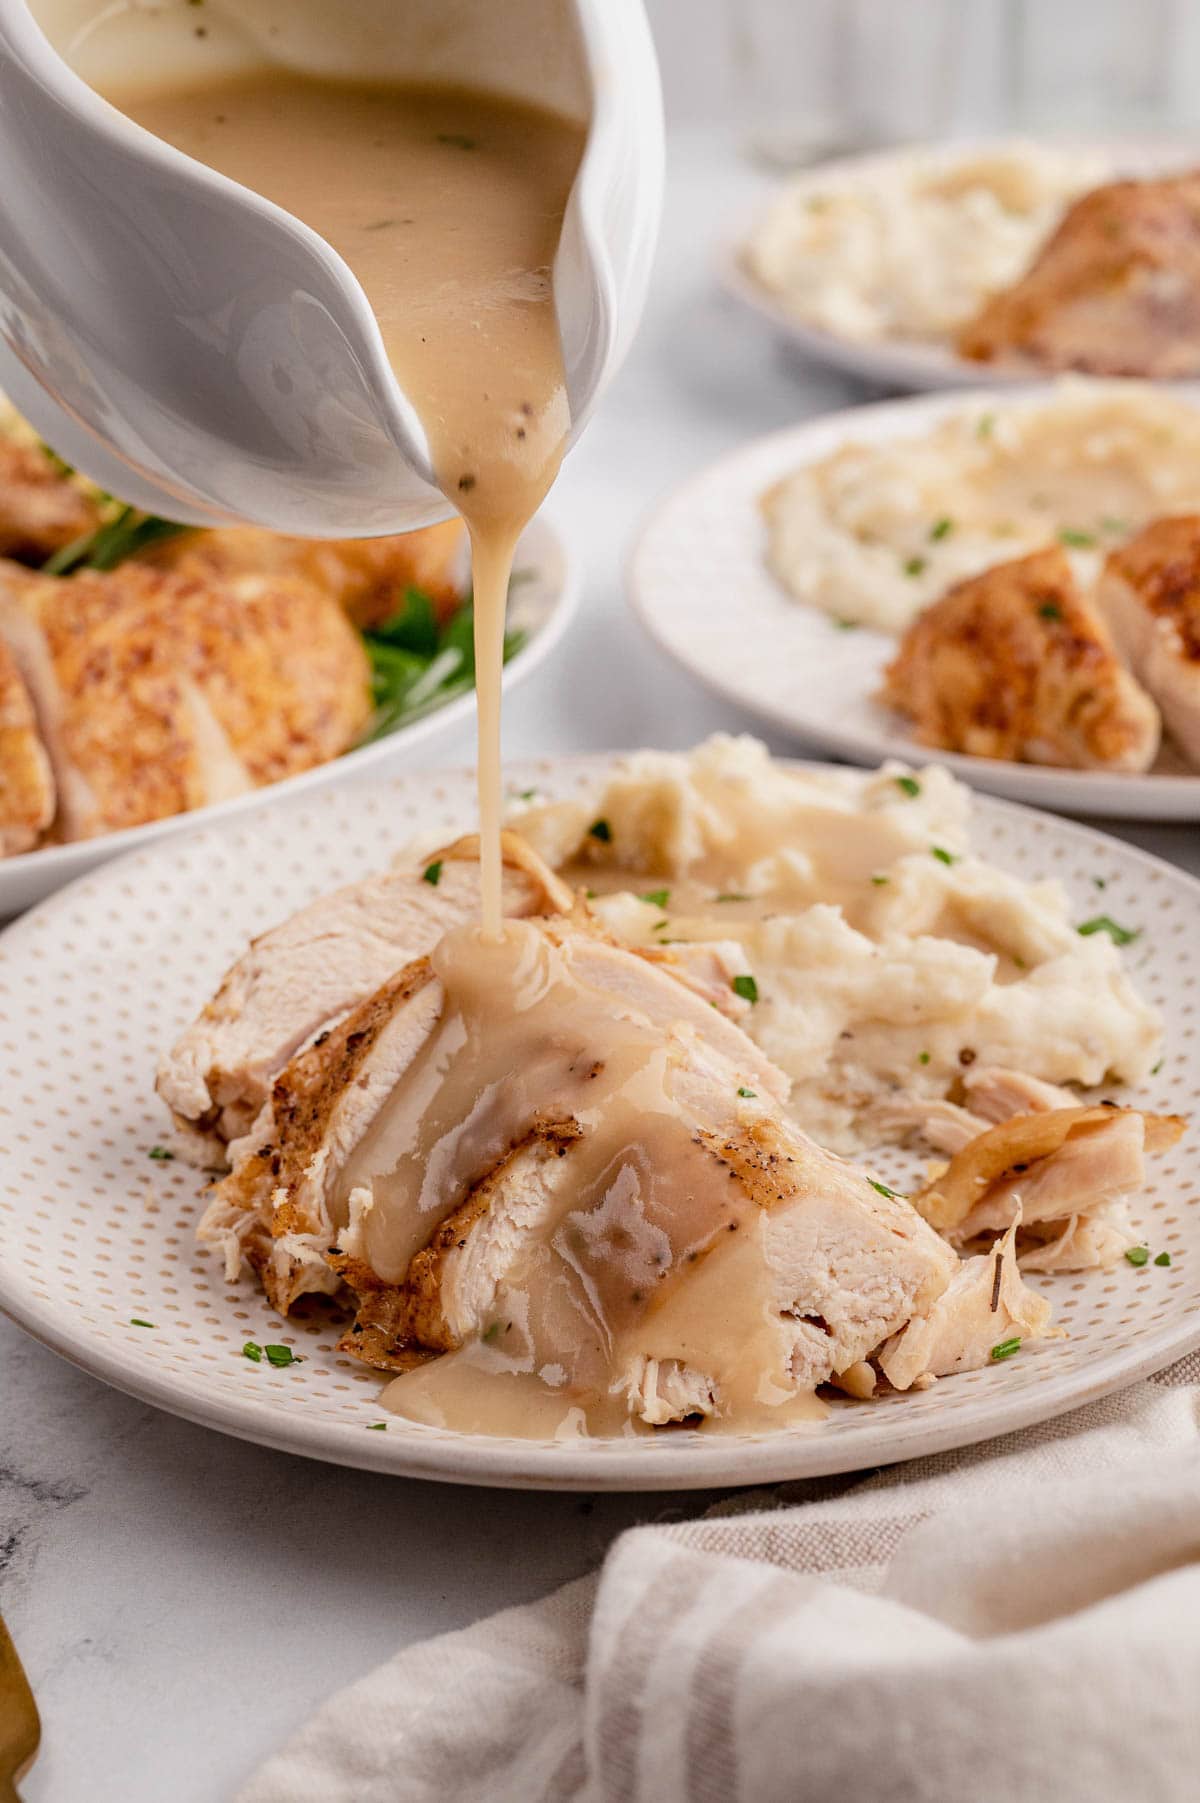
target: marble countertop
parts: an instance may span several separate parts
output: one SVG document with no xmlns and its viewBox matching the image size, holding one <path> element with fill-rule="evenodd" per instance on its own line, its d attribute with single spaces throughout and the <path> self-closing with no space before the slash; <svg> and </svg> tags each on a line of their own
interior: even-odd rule
<svg viewBox="0 0 1200 1803">
<path fill-rule="evenodd" d="M 0 1600 L 43 1709 L 44 1749 L 22 1793 L 32 1803 L 218 1803 L 332 1690 L 408 1643 L 535 1596 L 597 1564 L 613 1537 L 631 1523 L 706 1508 L 712 1497 L 562 1497 L 441 1487 L 318 1465 L 221 1437 L 111 1393 L 0 1320 Z M 638 343 L 614 390 L 565 469 L 551 507 L 583 568 L 583 608 L 565 644 L 508 707 L 505 750 L 510 757 L 650 744 L 682 748 L 713 730 L 754 727 L 671 667 L 646 641 L 622 600 L 622 570 L 634 530 L 659 497 L 690 472 L 746 438 L 869 396 L 837 377 L 792 363 L 757 322 L 718 294 L 710 275 L 714 249 L 758 191 L 759 179 L 714 137 L 682 135 L 672 143 L 667 213 L 654 293 Z M 1200 830 L 1168 828 L 1118 829 L 1132 841 L 1200 873 Z M 457 733 L 423 752 L 422 764 L 471 762 L 470 732 Z"/>
</svg>

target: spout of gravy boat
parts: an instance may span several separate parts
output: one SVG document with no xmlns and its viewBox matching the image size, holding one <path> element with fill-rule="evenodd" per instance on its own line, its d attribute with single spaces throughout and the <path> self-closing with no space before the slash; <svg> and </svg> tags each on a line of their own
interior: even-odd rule
<svg viewBox="0 0 1200 1803">
<path fill-rule="evenodd" d="M 202 526 L 241 521 L 312 536 L 359 536 L 412 529 L 446 515 L 421 424 L 390 368 L 377 324 L 356 277 L 326 241 L 287 212 L 155 138 L 99 97 L 104 86 L 196 81 L 280 66 L 330 76 L 474 87 L 550 107 L 587 123 L 587 145 L 567 210 L 553 278 L 575 438 L 627 349 L 645 297 L 661 201 L 663 142 L 657 67 L 641 0 L 377 0 L 208 0 L 200 17 L 189 0 L 0 0 L 0 386 L 54 448 L 106 488 L 151 511 Z"/>
</svg>

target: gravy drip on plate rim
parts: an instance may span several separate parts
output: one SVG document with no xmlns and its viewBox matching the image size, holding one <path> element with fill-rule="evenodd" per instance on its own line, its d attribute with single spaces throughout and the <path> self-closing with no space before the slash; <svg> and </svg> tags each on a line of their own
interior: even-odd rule
<svg viewBox="0 0 1200 1803">
<path fill-rule="evenodd" d="M 473 549 L 483 932 L 493 939 L 502 933 L 500 707 L 505 608 L 516 542 L 556 476 L 571 423 L 550 273 L 585 139 L 582 127 L 548 111 L 477 92 L 338 81 L 278 70 L 119 96 L 120 109 L 157 136 L 278 204 L 323 236 L 351 267 L 375 312 L 390 361 L 426 432 L 439 486 L 467 523 Z"/>
</svg>

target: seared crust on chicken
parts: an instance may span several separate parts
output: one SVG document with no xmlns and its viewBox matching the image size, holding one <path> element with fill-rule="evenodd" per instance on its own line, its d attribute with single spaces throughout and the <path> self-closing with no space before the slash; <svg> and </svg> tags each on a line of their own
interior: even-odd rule
<svg viewBox="0 0 1200 1803">
<path fill-rule="evenodd" d="M 369 669 L 361 642 L 337 606 L 309 585 L 291 580 L 244 577 L 221 584 L 170 576 L 128 564 L 108 574 L 86 569 L 67 579 L 35 574 L 10 563 L 0 566 L 0 630 L 32 695 L 58 787 L 60 836 L 79 840 L 174 814 L 295 773 L 333 757 L 353 743 L 370 715 Z"/>
<path fill-rule="evenodd" d="M 1094 189 L 1073 204 L 1026 274 L 1009 288 L 993 296 L 958 336 L 961 355 L 978 361 L 1020 360 L 1045 368 L 1118 376 L 1185 377 L 1200 372 L 1200 170 L 1148 180 L 1121 180 Z"/>
<path fill-rule="evenodd" d="M 38 733 L 31 698 L 13 658 L 0 639 L 0 858 L 29 851 L 54 818 L 55 790 L 50 764 Z"/>
<path fill-rule="evenodd" d="M 997 566 L 958 584 L 913 622 L 886 672 L 882 700 L 913 721 L 916 738 L 923 744 L 979 756 L 1090 769 L 1146 771 L 1159 747 L 1160 723 L 1154 703 L 1118 660 L 1102 619 L 1081 592 L 1064 551 L 1054 547 Z"/>
<path fill-rule="evenodd" d="M 100 524 L 101 512 L 99 501 L 71 480 L 39 445 L 4 436 L 0 424 L 0 556 L 39 567 L 56 552 L 95 529 Z"/>
<path fill-rule="evenodd" d="M 458 518 L 408 533 L 378 537 L 322 541 L 282 535 L 251 527 L 227 528 L 190 532 L 159 541 L 141 554 L 140 560 L 154 567 L 204 581 L 225 581 L 243 575 L 306 581 L 340 605 L 358 627 L 377 626 L 398 610 L 410 586 L 428 594 L 441 618 L 460 605 L 464 527 Z"/>
<path fill-rule="evenodd" d="M 1097 591 L 1097 602 L 1123 658 L 1157 703 L 1169 732 L 1192 763 L 1200 768 L 1200 514 L 1157 519 L 1108 557 Z"/>
</svg>

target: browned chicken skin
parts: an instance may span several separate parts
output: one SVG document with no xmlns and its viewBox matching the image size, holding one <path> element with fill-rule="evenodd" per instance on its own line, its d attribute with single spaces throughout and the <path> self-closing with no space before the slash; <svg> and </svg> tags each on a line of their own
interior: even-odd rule
<svg viewBox="0 0 1200 1803">
<path fill-rule="evenodd" d="M 39 566 L 61 548 L 94 529 L 100 522 L 99 502 L 65 476 L 39 445 L 26 444 L 0 435 L 0 556 Z"/>
<path fill-rule="evenodd" d="M 441 619 L 460 605 L 463 524 L 457 518 L 408 534 L 328 541 L 283 536 L 253 527 L 228 528 L 184 533 L 156 543 L 140 559 L 160 569 L 208 581 L 249 574 L 305 580 L 339 603 L 358 626 L 368 628 L 380 624 L 398 610 L 409 586 L 428 594 Z"/>
<path fill-rule="evenodd" d="M 0 639 L 0 857 L 15 855 L 32 849 L 41 833 L 52 823 L 55 810 L 55 790 L 49 762 L 41 741 L 30 696 L 13 658 Z"/>
<path fill-rule="evenodd" d="M 1109 556 L 1097 591 L 1097 602 L 1122 656 L 1159 705 L 1167 728 L 1193 765 L 1200 767 L 1200 514 L 1156 520 Z"/>
<path fill-rule="evenodd" d="M 249 576 L 221 583 L 185 579 L 126 564 L 109 574 L 86 570 L 64 580 L 0 562 L 0 632 L 30 692 L 58 787 L 58 831 L 64 839 L 86 838 L 171 815 L 307 769 L 344 751 L 362 731 L 370 712 L 369 669 L 360 639 L 335 603 L 305 582 Z"/>
<path fill-rule="evenodd" d="M 923 744 L 979 756 L 1083 768 L 1144 771 L 1152 764 L 1159 745 L 1160 723 L 1155 705 L 1120 664 L 1100 617 L 1081 593 L 1065 553 L 1054 547 L 997 566 L 956 585 L 911 625 L 886 673 L 882 699 L 914 722 L 915 736 Z"/>
<path fill-rule="evenodd" d="M 991 298 L 958 335 L 961 355 L 978 361 L 1020 360 L 1042 367 L 1117 376 L 1184 377 L 1200 372 L 1200 170 L 1157 179 L 1117 181 L 1097 188 L 1075 201 L 1024 277 Z"/>
</svg>

